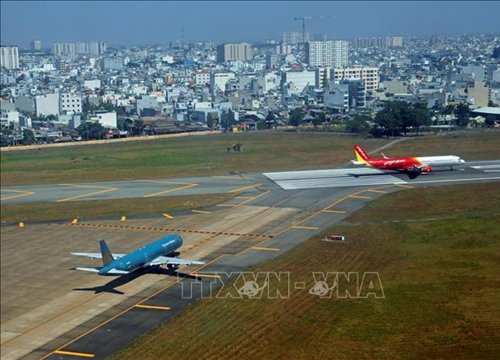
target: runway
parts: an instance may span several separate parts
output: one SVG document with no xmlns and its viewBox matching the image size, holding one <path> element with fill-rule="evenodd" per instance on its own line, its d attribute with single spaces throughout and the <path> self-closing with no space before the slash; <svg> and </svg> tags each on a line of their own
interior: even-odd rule
<svg viewBox="0 0 500 360">
<path fill-rule="evenodd" d="M 73 225 L 67 223 L 30 225 L 23 229 L 13 226 L 2 226 L 1 274 L 2 278 L 2 359 L 71 359 L 86 357 L 103 358 L 112 354 L 140 335 L 179 313 L 192 302 L 204 294 L 200 282 L 214 282 L 213 273 L 239 271 L 277 257 L 325 229 L 339 222 L 377 197 L 406 188 L 462 183 L 499 181 L 500 174 L 490 170 L 500 169 L 500 161 L 470 162 L 463 170 L 439 171 L 410 180 L 403 174 L 394 175 L 354 168 L 245 174 L 221 178 L 195 178 L 131 181 L 85 184 L 31 186 L 2 188 L 2 204 L 42 201 L 67 201 L 156 196 L 173 196 L 183 194 L 233 192 L 240 195 L 223 204 L 202 209 L 196 214 L 173 214 L 173 219 L 157 218 L 128 220 L 124 224 L 117 219 L 99 220 Z M 181 268 L 183 274 L 206 274 L 205 278 L 177 277 L 166 274 L 146 274 L 137 279 L 120 282 L 114 279 L 70 271 L 73 266 L 91 266 L 96 263 L 69 256 L 70 251 L 97 252 L 98 239 L 105 238 L 114 252 L 125 252 L 170 232 L 179 232 L 186 242 L 181 251 L 184 258 L 205 260 L 207 264 L 199 267 Z M 190 299 L 183 296 L 186 287 L 194 290 Z M 22 257 L 19 251 L 20 238 L 27 246 L 23 246 Z M 112 187 L 118 190 L 104 191 L 104 187 Z M 112 293 L 111 289 L 118 290 L 124 294 Z"/>
<path fill-rule="evenodd" d="M 230 176 L 187 178 L 150 179 L 136 180 L 63 184 L 14 186 L 2 187 L 0 200 L 3 205 L 36 202 L 65 202 L 70 201 L 162 197 L 182 195 L 197 195 L 227 193 L 254 193 L 264 190 L 272 190 L 277 187 L 287 190 L 334 188 L 403 184 L 430 184 L 434 181 L 455 183 L 497 180 L 500 179 L 500 160 L 470 162 L 452 171 L 438 169 L 431 174 L 424 174 L 410 181 L 407 176 L 403 174 L 385 172 L 371 168 L 344 168 L 317 170 L 277 172 L 268 172 L 261 174 L 246 174 Z"/>
</svg>

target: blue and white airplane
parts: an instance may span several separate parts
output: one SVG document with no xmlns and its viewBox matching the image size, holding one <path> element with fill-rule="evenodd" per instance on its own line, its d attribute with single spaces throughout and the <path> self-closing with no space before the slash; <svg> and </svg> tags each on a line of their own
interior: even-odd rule
<svg viewBox="0 0 500 360">
<path fill-rule="evenodd" d="M 122 275 L 131 273 L 137 270 L 153 266 L 167 265 L 168 268 L 174 269 L 182 265 L 201 265 L 205 262 L 182 259 L 177 257 L 176 250 L 182 246 L 183 241 L 180 235 L 176 234 L 172 234 L 148 244 L 127 254 L 112 254 L 104 240 L 100 240 L 100 247 L 101 253 L 71 253 L 72 255 L 89 257 L 95 259 L 102 259 L 103 267 L 94 267 L 90 268 L 84 267 L 77 267 L 76 270 L 94 272 L 100 275 Z"/>
</svg>

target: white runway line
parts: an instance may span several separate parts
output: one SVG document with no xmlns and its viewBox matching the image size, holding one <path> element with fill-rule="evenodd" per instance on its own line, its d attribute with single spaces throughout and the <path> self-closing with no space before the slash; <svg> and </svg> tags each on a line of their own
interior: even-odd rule
<svg viewBox="0 0 500 360">
<path fill-rule="evenodd" d="M 318 170 L 304 171 L 282 172 L 264 173 L 263 175 L 273 181 L 285 190 L 298 189 L 331 188 L 340 187 L 350 187 L 392 184 L 396 182 L 403 183 L 407 182 L 377 169 L 365 168 L 350 168 L 348 169 L 340 169 Z"/>
</svg>

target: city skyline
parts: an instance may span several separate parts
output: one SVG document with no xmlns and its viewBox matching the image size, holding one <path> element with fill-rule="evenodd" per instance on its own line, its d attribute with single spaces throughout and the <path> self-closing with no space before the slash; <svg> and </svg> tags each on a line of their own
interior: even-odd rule
<svg viewBox="0 0 500 360">
<path fill-rule="evenodd" d="M 1 1 L 1 44 L 28 48 L 31 41 L 40 39 L 44 47 L 56 42 L 105 41 L 112 45 L 142 45 L 165 44 L 176 41 L 191 42 L 207 41 L 222 42 L 263 41 L 267 39 L 281 41 L 284 31 L 301 31 L 303 22 L 294 20 L 295 17 L 310 16 L 306 23 L 307 29 L 311 36 L 317 33 L 324 34 L 330 39 L 346 39 L 369 36 L 409 36 L 456 35 L 474 33 L 500 33 L 500 26 L 497 20 L 500 15 L 500 3 L 496 2 L 346 2 L 218 2 L 214 1 L 204 2 L 136 2 L 110 1 L 106 2 L 16 1 Z"/>
</svg>

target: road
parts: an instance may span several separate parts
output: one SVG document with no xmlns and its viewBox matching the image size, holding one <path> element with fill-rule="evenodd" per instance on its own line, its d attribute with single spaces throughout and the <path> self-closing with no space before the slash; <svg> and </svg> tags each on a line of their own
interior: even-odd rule
<svg viewBox="0 0 500 360">
<path fill-rule="evenodd" d="M 116 219 L 94 221 L 77 224 L 35 224 L 22 229 L 14 226 L 2 226 L 1 281 L 2 291 L 2 359 L 74 359 L 80 357 L 104 358 L 122 348 L 135 338 L 179 313 L 188 305 L 208 291 L 207 285 L 220 281 L 214 274 L 246 270 L 250 266 L 273 259 L 343 219 L 372 200 L 387 193 L 415 187 L 500 180 L 500 161 L 470 162 L 463 170 L 439 171 L 410 180 L 403 175 L 385 174 L 372 169 L 342 169 L 244 174 L 240 176 L 111 182 L 105 183 L 15 187 L 2 188 L 2 204 L 36 201 L 64 201 L 195 194 L 223 192 L 235 192 L 235 197 L 224 204 L 202 209 L 192 214 L 175 214 L 173 219 L 138 219 L 121 223 Z M 182 257 L 205 260 L 207 264 L 200 267 L 180 268 L 180 277 L 170 273 L 146 274 L 137 279 L 132 277 L 112 279 L 68 270 L 75 266 L 95 265 L 69 256 L 70 251 L 96 252 L 98 239 L 105 237 L 114 252 L 126 252 L 169 232 L 179 232 L 184 238 Z M 20 238 L 23 243 L 22 255 L 19 250 Z M 117 188 L 106 192 L 104 187 Z"/>
</svg>

